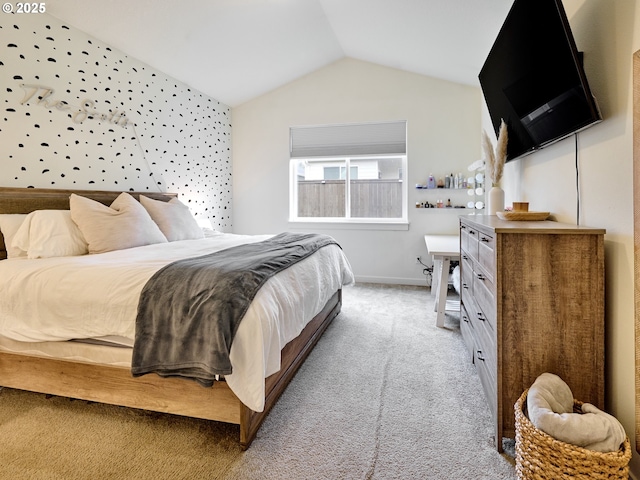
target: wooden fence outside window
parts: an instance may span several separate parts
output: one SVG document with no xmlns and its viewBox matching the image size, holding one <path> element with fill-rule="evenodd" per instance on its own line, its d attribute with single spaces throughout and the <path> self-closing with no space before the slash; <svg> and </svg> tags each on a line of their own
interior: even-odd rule
<svg viewBox="0 0 640 480">
<path fill-rule="evenodd" d="M 351 218 L 402 218 L 402 183 L 396 179 L 368 179 L 364 180 L 352 180 L 350 184 Z M 344 180 L 318 180 L 308 181 L 298 180 L 298 218 L 308 217 L 345 218 L 345 211 L 346 186 Z"/>
</svg>

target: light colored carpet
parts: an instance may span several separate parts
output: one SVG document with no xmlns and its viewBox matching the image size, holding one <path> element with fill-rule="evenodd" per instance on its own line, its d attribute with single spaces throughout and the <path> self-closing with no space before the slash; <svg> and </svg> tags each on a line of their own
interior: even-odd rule
<svg viewBox="0 0 640 480">
<path fill-rule="evenodd" d="M 491 423 L 478 376 L 464 353 L 457 316 L 447 315 L 446 329 L 436 328 L 432 297 L 425 288 L 362 284 L 344 289 L 343 313 L 333 322 L 264 423 L 250 449 L 243 453 L 237 445 L 238 428 L 230 425 L 134 410 L 6 389 L 0 393 L 0 479 L 152 479 L 157 480 L 190 479 L 515 479 L 513 459 L 494 450 Z"/>
</svg>

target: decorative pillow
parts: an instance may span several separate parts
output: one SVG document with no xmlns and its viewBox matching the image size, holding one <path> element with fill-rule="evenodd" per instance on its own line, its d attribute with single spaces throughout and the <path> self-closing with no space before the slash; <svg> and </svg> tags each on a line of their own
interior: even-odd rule
<svg viewBox="0 0 640 480">
<path fill-rule="evenodd" d="M 91 199 L 74 194 L 70 195 L 70 205 L 71 217 L 78 226 L 87 241 L 89 253 L 100 253 L 146 245 L 167 242 L 166 238 L 141 204 L 127 193 L 123 191 L 109 207 Z"/>
<path fill-rule="evenodd" d="M 27 252 L 16 247 L 12 247 L 12 241 L 16 233 L 26 218 L 28 214 L 0 214 L 0 231 L 4 238 L 4 242 L 7 253 L 7 258 L 27 257 Z"/>
<path fill-rule="evenodd" d="M 77 225 L 72 221 L 70 210 L 39 210 L 28 214 L 12 241 L 12 246 L 27 252 L 27 257 L 31 259 L 82 255 L 88 252 L 87 243 Z"/>
<path fill-rule="evenodd" d="M 197 239 L 204 238 L 204 233 L 193 216 L 188 207 L 175 197 L 168 202 L 153 199 L 140 195 L 140 202 L 158 226 L 169 242 L 170 241 Z"/>
</svg>

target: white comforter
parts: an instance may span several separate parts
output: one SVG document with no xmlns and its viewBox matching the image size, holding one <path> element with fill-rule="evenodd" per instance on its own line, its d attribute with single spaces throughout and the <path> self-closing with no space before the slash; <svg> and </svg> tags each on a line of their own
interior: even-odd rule
<svg viewBox="0 0 640 480">
<path fill-rule="evenodd" d="M 202 255 L 243 243 L 260 241 L 270 237 L 220 234 L 209 238 L 172 242 L 128 249 L 101 254 L 29 260 L 22 258 L 0 261 L 0 335 L 22 342 L 35 342 L 116 336 L 133 340 L 138 299 L 144 284 L 159 268 L 175 260 Z M 259 291 L 240 325 L 230 351 L 233 373 L 225 377 L 229 386 L 244 404 L 256 412 L 264 409 L 264 379 L 280 369 L 280 349 L 301 332 L 304 327 L 321 309 L 337 289 L 353 282 L 353 275 L 347 260 L 339 246 L 331 245 L 271 278 Z"/>
</svg>

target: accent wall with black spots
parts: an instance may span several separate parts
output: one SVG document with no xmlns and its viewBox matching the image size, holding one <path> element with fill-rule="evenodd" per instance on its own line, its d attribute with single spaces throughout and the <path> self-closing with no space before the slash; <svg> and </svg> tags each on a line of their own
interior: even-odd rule
<svg viewBox="0 0 640 480">
<path fill-rule="evenodd" d="M 1 14 L 0 22 L 0 186 L 133 191 L 167 191 L 180 193 L 179 198 L 189 206 L 198 219 L 209 219 L 214 229 L 231 231 L 231 123 L 229 107 L 205 95 L 47 14 Z"/>
</svg>

